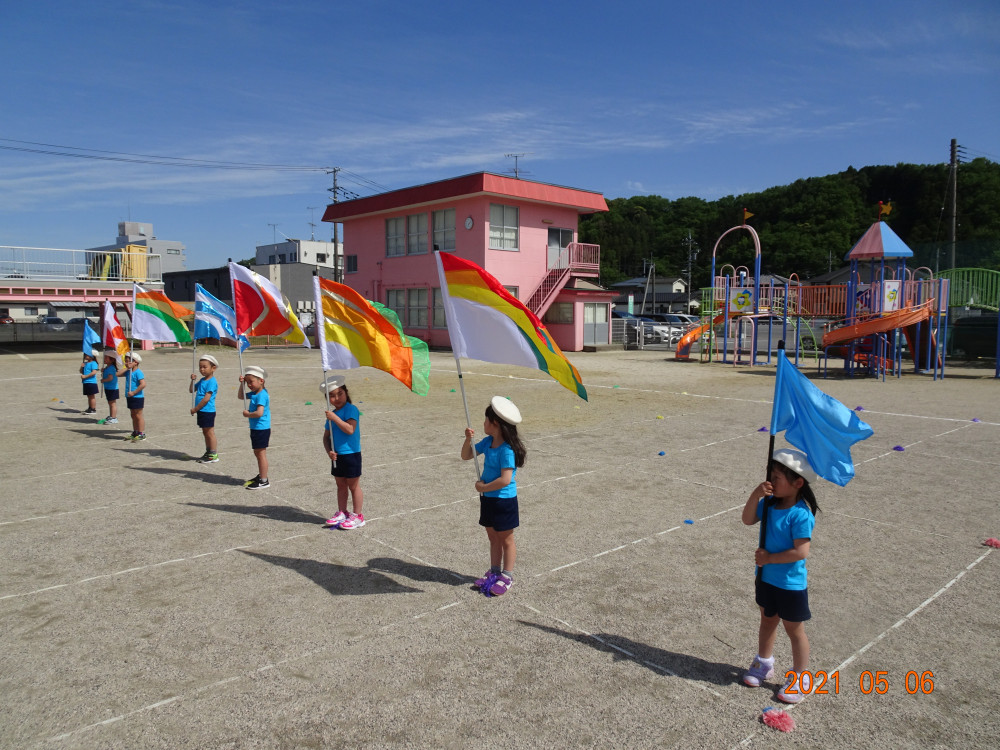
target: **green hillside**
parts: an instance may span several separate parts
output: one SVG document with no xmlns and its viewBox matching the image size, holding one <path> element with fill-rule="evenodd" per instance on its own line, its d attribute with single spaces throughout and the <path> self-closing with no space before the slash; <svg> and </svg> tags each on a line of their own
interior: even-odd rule
<svg viewBox="0 0 1000 750">
<path fill-rule="evenodd" d="M 891 202 L 892 210 L 885 220 L 916 253 L 911 266 L 944 270 L 951 266 L 948 244 L 949 165 L 899 165 L 850 168 L 838 174 L 799 180 L 789 185 L 712 201 L 691 197 L 670 200 L 654 195 L 608 200 L 610 212 L 582 218 L 580 225 L 580 242 L 601 244 L 602 283 L 607 284 L 643 273 L 644 261 L 654 260 L 658 275 L 686 276 L 688 233 L 699 250 L 694 266 L 693 283 L 696 288 L 708 284 L 712 247 L 724 231 L 742 223 L 743 208 L 754 214 L 747 222 L 759 233 L 762 249 L 762 272 L 787 275 L 795 271 L 803 280 L 843 265 L 843 257 L 878 216 L 878 201 Z M 958 166 L 956 266 L 1000 269 L 1000 164 L 981 158 Z M 719 262 L 752 267 L 753 245 L 746 232 L 730 234 L 719 249 Z"/>
</svg>

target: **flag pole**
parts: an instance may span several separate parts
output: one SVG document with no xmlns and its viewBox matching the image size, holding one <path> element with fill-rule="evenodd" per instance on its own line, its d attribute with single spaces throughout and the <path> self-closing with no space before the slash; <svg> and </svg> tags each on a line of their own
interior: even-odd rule
<svg viewBox="0 0 1000 750">
<path fill-rule="evenodd" d="M 192 357 L 192 374 L 196 374 L 198 365 L 197 354 L 197 339 L 192 331 L 193 352 Z M 196 280 L 195 295 L 195 317 L 194 326 L 196 329 L 197 319 L 197 312 L 198 304 L 197 299 L 199 283 Z M 197 403 L 195 389 L 191 388 L 192 402 L 192 409 L 194 409 Z"/>
<path fill-rule="evenodd" d="M 776 405 L 773 400 L 772 407 L 772 420 L 769 430 L 770 434 L 769 438 L 768 457 L 765 472 L 765 481 L 768 481 L 772 462 L 775 442 L 775 432 L 774 415 Z M 759 540 L 759 548 L 765 548 L 768 508 L 769 506 L 765 498 L 762 510 L 761 526 Z M 777 345 L 778 351 L 778 365 L 780 373 L 780 359 L 784 353 L 785 345 L 784 340 L 779 340 Z M 776 372 L 775 391 L 774 399 L 776 400 L 780 391 L 778 379 L 779 375 Z M 757 580 L 761 580 L 762 574 L 762 566 L 757 566 L 756 573 Z"/>
<path fill-rule="evenodd" d="M 329 406 L 329 394 L 326 389 L 328 371 L 325 365 L 325 324 L 320 319 L 322 312 L 322 296 L 317 269 L 313 271 L 314 301 L 315 307 L 313 324 L 315 329 L 314 333 L 316 345 L 320 352 L 321 358 L 321 368 L 323 375 L 323 394 L 324 402 L 323 406 L 324 418 Z M 331 423 L 326 419 L 329 442 L 332 450 L 334 444 Z M 332 466 L 336 468 L 336 459 L 332 459 Z"/>
<path fill-rule="evenodd" d="M 455 356 L 456 365 L 460 388 L 467 424 L 467 428 L 471 429 L 471 422 L 464 385 L 464 381 L 460 363 L 460 358 Z M 472 447 L 473 457 L 477 477 L 481 482 L 482 477 L 479 465 L 478 456 L 475 451 L 475 446 L 473 443 Z"/>
</svg>

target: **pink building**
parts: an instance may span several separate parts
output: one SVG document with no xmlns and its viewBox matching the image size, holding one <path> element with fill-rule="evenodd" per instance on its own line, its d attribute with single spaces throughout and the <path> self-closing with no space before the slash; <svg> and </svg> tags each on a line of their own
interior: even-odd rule
<svg viewBox="0 0 1000 750">
<path fill-rule="evenodd" d="M 432 346 L 449 346 L 433 250 L 439 249 L 469 259 L 487 270 L 542 320 L 564 352 L 610 343 L 609 314 L 613 293 L 599 286 L 600 246 L 577 243 L 578 216 L 609 210 L 601 194 L 482 172 L 329 205 L 322 220 L 344 224 L 344 282 L 369 299 L 381 302 L 397 312 L 407 334 L 426 340 Z"/>
</svg>

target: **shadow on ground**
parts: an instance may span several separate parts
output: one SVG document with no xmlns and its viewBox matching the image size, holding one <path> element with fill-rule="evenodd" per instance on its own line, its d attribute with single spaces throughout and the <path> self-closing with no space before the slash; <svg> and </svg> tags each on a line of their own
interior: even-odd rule
<svg viewBox="0 0 1000 750">
<path fill-rule="evenodd" d="M 423 590 L 400 584 L 389 576 L 368 567 L 360 567 L 300 558 L 293 558 L 239 550 L 244 554 L 265 562 L 294 571 L 305 577 L 335 596 L 410 593 L 421 593 Z"/>
<path fill-rule="evenodd" d="M 587 646 L 601 652 L 610 654 L 615 660 L 628 659 L 661 674 L 666 670 L 682 678 L 711 683 L 719 686 L 730 685 L 738 682 L 744 670 L 731 664 L 710 662 L 691 655 L 674 652 L 640 643 L 618 635 L 603 633 L 587 635 L 580 633 L 574 633 L 548 626 L 521 620 L 517 620 L 520 624 L 562 637 Z"/>
<path fill-rule="evenodd" d="M 217 504 L 190 502 L 186 505 L 245 515 L 251 515 L 256 517 L 279 521 L 297 523 L 306 523 L 312 525 L 321 524 L 325 520 L 323 516 L 286 505 L 271 505 L 249 506 L 230 504 Z M 225 482 L 232 483 L 231 479 L 227 477 Z"/>
</svg>

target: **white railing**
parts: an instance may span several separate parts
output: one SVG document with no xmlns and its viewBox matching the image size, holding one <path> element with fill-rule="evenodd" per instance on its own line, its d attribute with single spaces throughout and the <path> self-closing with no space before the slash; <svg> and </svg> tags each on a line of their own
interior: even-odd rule
<svg viewBox="0 0 1000 750">
<path fill-rule="evenodd" d="M 8 284 L 17 279 L 26 283 L 35 282 L 69 281 L 74 282 L 162 282 L 161 255 L 147 253 L 144 246 L 134 245 L 132 250 L 112 251 L 83 250 L 9 246 L 0 246 L 0 283 Z"/>
</svg>

